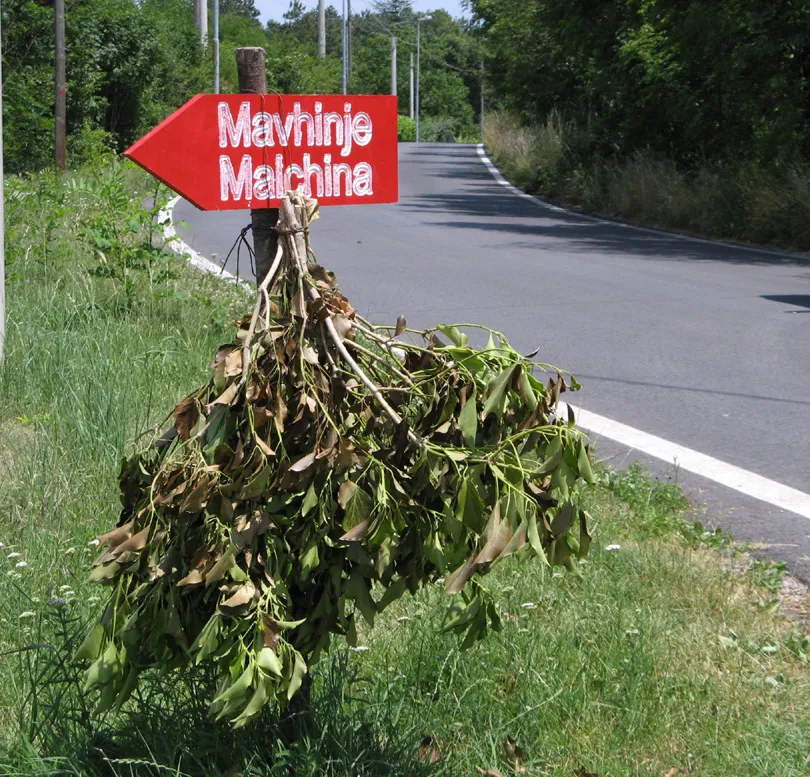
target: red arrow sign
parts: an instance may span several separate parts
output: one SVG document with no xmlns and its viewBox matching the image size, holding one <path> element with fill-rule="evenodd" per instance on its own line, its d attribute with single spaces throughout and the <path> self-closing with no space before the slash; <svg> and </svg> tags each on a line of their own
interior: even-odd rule
<svg viewBox="0 0 810 777">
<path fill-rule="evenodd" d="M 393 202 L 398 199 L 397 137 L 397 98 L 392 96 L 324 95 L 197 95 L 124 153 L 130 158 L 202 210 L 216 210 L 275 207 L 286 190 L 300 190 L 318 199 L 322 206 Z"/>
</svg>

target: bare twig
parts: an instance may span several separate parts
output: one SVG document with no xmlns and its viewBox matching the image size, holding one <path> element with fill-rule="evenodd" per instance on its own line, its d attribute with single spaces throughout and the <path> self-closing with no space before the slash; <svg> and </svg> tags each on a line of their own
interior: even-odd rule
<svg viewBox="0 0 810 777">
<path fill-rule="evenodd" d="M 415 385 L 413 379 L 406 373 L 400 370 L 385 358 L 365 347 L 353 340 L 347 339 L 346 341 L 352 348 L 381 363 L 393 373 L 411 386 Z M 396 356 L 388 352 L 391 359 L 396 359 Z"/>
<path fill-rule="evenodd" d="M 307 277 L 305 261 L 306 246 L 301 225 L 293 208 L 292 198 L 288 196 L 282 200 L 280 210 L 280 222 L 283 228 L 284 241 L 288 248 L 299 275 L 299 281 L 306 286 L 310 299 L 319 308 L 324 307 L 323 299 L 315 286 Z M 397 426 L 404 420 L 388 403 L 374 383 L 350 354 L 335 327 L 333 319 L 330 315 L 323 320 L 324 327 L 340 356 L 346 362 L 357 377 L 373 395 L 378 404 Z M 421 447 L 425 443 L 410 429 L 407 437 Z"/>
<path fill-rule="evenodd" d="M 243 385 L 247 380 L 248 369 L 250 361 L 250 346 L 260 312 L 262 304 L 267 297 L 267 290 L 272 285 L 277 271 L 281 263 L 283 253 L 283 249 L 282 245 L 278 245 L 276 255 L 273 263 L 266 275 L 259 288 L 259 295 L 253 313 L 247 334 L 243 345 L 242 362 L 242 374 L 240 378 L 240 385 Z"/>
</svg>

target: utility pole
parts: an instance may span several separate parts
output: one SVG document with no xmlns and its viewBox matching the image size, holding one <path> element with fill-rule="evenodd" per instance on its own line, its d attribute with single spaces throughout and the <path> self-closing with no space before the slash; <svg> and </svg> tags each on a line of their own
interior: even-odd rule
<svg viewBox="0 0 810 777">
<path fill-rule="evenodd" d="M 4 358 L 5 332 L 5 322 L 6 318 L 5 311 L 5 287 L 4 228 L 4 182 L 2 116 L 2 51 L 0 50 L 0 365 Z M 0 29 L 0 49 L 2 46 L 2 33 Z"/>
<path fill-rule="evenodd" d="M 412 120 L 414 117 L 414 58 L 413 53 L 410 53 L 409 78 L 409 115 Z"/>
<path fill-rule="evenodd" d="M 342 93 L 347 95 L 347 30 L 346 7 L 346 0 L 343 0 L 342 13 Z"/>
<path fill-rule="evenodd" d="M 66 61 L 65 38 L 65 0 L 55 0 L 54 4 L 55 14 L 55 149 L 55 164 L 58 169 L 64 171 L 66 167 Z"/>
<path fill-rule="evenodd" d="M 251 209 L 251 220 L 255 261 L 257 287 L 261 282 L 269 270 L 276 253 L 278 236 L 276 230 L 279 212 L 277 208 L 264 207 Z M 267 82 L 265 64 L 265 50 L 260 47 L 244 47 L 236 49 L 236 55 L 239 91 L 244 94 L 267 94 Z"/>
<path fill-rule="evenodd" d="M 416 113 L 415 118 L 416 122 L 415 133 L 415 139 L 416 143 L 420 143 L 420 58 L 421 46 L 420 27 L 421 21 L 429 21 L 432 17 L 428 15 L 421 18 L 417 19 L 417 48 L 416 71 Z"/>
<path fill-rule="evenodd" d="M 396 36 L 391 36 L 391 94 L 395 96 L 398 94 L 397 87 L 397 40 Z"/>
<path fill-rule="evenodd" d="M 214 63 L 214 94 L 220 94 L 220 50 L 219 27 L 219 0 L 213 0 L 213 32 L 212 51 Z"/>
<path fill-rule="evenodd" d="M 208 42 L 208 17 L 207 0 L 194 0 L 195 23 L 200 33 L 200 41 L 203 48 L 207 48 Z"/>
<path fill-rule="evenodd" d="M 352 70 L 352 56 L 353 52 L 352 47 L 352 19 L 351 0 L 346 0 L 347 7 L 346 30 L 347 55 L 346 62 L 346 72 L 347 90 L 351 90 Z"/>
<path fill-rule="evenodd" d="M 325 58 L 326 54 L 326 39 L 325 16 L 325 0 L 319 0 L 318 17 L 318 53 L 320 58 Z"/>
<path fill-rule="evenodd" d="M 480 133 L 481 143 L 484 144 L 484 111 L 485 107 L 484 102 L 484 62 L 482 57 L 480 72 L 481 70 L 480 87 Z"/>
</svg>

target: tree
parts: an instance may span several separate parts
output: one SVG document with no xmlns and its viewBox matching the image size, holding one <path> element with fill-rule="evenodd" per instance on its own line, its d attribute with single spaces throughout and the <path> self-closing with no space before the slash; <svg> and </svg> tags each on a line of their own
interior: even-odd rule
<svg viewBox="0 0 810 777">
<path fill-rule="evenodd" d="M 260 12 L 255 6 L 255 0 L 220 0 L 220 14 L 233 14 L 240 15 L 252 20 L 258 20 L 260 16 Z"/>
<path fill-rule="evenodd" d="M 372 5 L 375 13 L 383 24 L 391 26 L 400 24 L 413 17 L 412 0 L 374 0 Z"/>
</svg>

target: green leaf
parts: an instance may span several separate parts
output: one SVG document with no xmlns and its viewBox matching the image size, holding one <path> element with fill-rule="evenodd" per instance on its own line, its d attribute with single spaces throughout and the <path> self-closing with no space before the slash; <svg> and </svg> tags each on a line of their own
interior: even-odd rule
<svg viewBox="0 0 810 777">
<path fill-rule="evenodd" d="M 582 439 L 578 439 L 578 443 L 579 451 L 578 450 L 577 466 L 580 476 L 589 484 L 593 484 L 595 480 L 588 454 L 587 448 Z"/>
<path fill-rule="evenodd" d="M 300 688 L 307 671 L 307 666 L 302 656 L 296 650 L 295 657 L 295 661 L 291 680 L 288 688 L 287 695 L 288 700 L 291 699 Z"/>
<path fill-rule="evenodd" d="M 308 515 L 311 510 L 318 504 L 318 500 L 313 481 L 310 485 L 307 491 L 301 506 L 301 514 L 304 516 Z"/>
<path fill-rule="evenodd" d="M 483 502 L 474 483 L 466 479 L 462 483 L 457 500 L 456 513 L 456 517 L 469 529 L 480 535 L 483 531 L 486 524 Z"/>
<path fill-rule="evenodd" d="M 243 711 L 233 722 L 235 728 L 240 728 L 246 724 L 252 719 L 258 715 L 269 698 L 269 681 L 261 677 L 250 701 Z"/>
<path fill-rule="evenodd" d="M 473 394 L 466 402 L 459 415 L 458 421 L 462 436 L 466 445 L 474 449 L 476 446 L 477 424 L 478 418 L 476 396 Z"/>
<path fill-rule="evenodd" d="M 203 660 L 214 653 L 219 645 L 219 641 L 218 637 L 223 618 L 219 615 L 214 615 L 207 622 L 195 640 L 194 647 L 198 649 L 195 659 L 195 664 L 199 664 Z"/>
<path fill-rule="evenodd" d="M 438 325 L 437 330 L 441 332 L 451 340 L 455 345 L 460 347 L 466 345 L 468 338 L 466 334 L 465 334 L 455 326 L 447 325 Z"/>
<path fill-rule="evenodd" d="M 363 522 L 370 520 L 374 505 L 373 498 L 358 486 L 355 486 L 346 505 L 344 519 L 342 525 L 344 530 L 348 531 Z"/>
<path fill-rule="evenodd" d="M 318 544 L 313 544 L 305 552 L 301 560 L 301 576 L 302 580 L 308 579 L 313 570 L 318 567 L 319 561 Z"/>
<path fill-rule="evenodd" d="M 511 380 L 515 370 L 519 368 L 519 365 L 512 365 L 500 373 L 490 384 L 487 391 L 487 398 L 484 404 L 482 418 L 486 419 L 489 414 L 493 412 L 499 416 L 503 411 Z"/>
<path fill-rule="evenodd" d="M 90 660 L 95 661 L 100 655 L 105 631 L 103 626 L 100 622 L 96 622 L 90 630 L 81 644 L 74 654 L 73 658 L 77 661 L 84 660 Z"/>
<path fill-rule="evenodd" d="M 549 563 L 542 545 L 537 526 L 537 514 L 534 512 L 528 516 L 527 537 L 531 547 L 539 558 L 546 564 Z"/>
<path fill-rule="evenodd" d="M 270 647 L 263 647 L 258 653 L 256 660 L 257 666 L 264 671 L 280 678 L 282 677 L 282 665 L 275 651 Z"/>
<path fill-rule="evenodd" d="M 346 595 L 354 600 L 358 608 L 369 625 L 373 626 L 377 608 L 370 595 L 368 585 L 366 580 L 359 572 L 355 571 L 350 577 L 346 587 Z"/>
<path fill-rule="evenodd" d="M 235 682 L 231 683 L 223 692 L 214 699 L 212 706 L 226 705 L 219 713 L 218 717 L 225 715 L 229 705 L 237 706 L 240 699 L 244 697 L 252 683 L 255 672 L 255 666 L 250 662 L 247 667 L 240 675 Z"/>
</svg>

